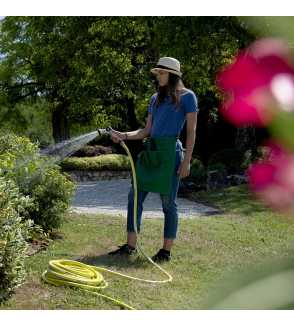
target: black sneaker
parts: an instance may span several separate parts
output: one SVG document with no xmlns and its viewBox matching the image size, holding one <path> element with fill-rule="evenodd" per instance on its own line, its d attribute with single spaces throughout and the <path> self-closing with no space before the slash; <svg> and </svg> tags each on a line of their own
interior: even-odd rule
<svg viewBox="0 0 294 327">
<path fill-rule="evenodd" d="M 108 254 L 111 255 L 132 255 L 136 253 L 137 252 L 136 248 L 129 246 L 127 243 L 121 246 L 118 247 L 120 248 L 114 251 L 109 252 Z"/>
<path fill-rule="evenodd" d="M 168 251 L 164 249 L 160 249 L 157 254 L 152 257 L 152 260 L 155 262 L 161 262 L 170 261 L 171 257 L 171 255 L 170 251 Z"/>
</svg>

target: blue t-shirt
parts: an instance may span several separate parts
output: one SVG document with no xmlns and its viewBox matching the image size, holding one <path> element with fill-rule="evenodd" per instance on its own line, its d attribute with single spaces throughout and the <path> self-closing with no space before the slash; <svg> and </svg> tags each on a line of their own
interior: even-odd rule
<svg viewBox="0 0 294 327">
<path fill-rule="evenodd" d="M 151 137 L 160 137 L 175 136 L 179 136 L 182 129 L 186 120 L 186 114 L 190 112 L 199 112 L 196 95 L 193 91 L 188 89 L 184 89 L 180 96 L 180 102 L 178 106 L 174 103 L 173 104 L 170 96 L 166 97 L 162 103 L 156 108 L 156 103 L 157 93 L 152 96 L 148 109 L 148 113 L 152 114 L 152 120 Z"/>
</svg>

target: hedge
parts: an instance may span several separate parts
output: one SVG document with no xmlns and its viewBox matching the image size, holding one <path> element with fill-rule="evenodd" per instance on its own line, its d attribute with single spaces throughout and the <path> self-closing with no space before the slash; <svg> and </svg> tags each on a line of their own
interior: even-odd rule
<svg viewBox="0 0 294 327">
<path fill-rule="evenodd" d="M 74 170 L 89 170 L 93 171 L 93 170 L 97 171 L 104 170 L 113 170 L 117 171 L 126 170 L 130 170 L 131 168 L 129 159 L 126 155 L 116 154 L 108 154 L 104 155 L 101 155 L 97 157 L 82 157 L 84 158 L 73 157 L 64 159 L 60 164 L 63 170 L 67 171 Z"/>
<path fill-rule="evenodd" d="M 13 181 L 0 177 L 0 303 L 6 300 L 12 293 L 24 280 L 26 275 L 24 267 L 24 262 L 26 254 L 27 246 L 26 240 L 28 236 L 30 226 L 32 225 L 32 221 L 29 220 L 23 221 L 21 216 L 31 204 L 31 200 L 27 197 L 22 196 Z"/>
</svg>

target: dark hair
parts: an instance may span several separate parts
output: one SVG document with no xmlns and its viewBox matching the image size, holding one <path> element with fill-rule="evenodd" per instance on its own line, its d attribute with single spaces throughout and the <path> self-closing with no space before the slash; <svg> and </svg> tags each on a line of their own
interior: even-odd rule
<svg viewBox="0 0 294 327">
<path fill-rule="evenodd" d="M 180 93 L 177 89 L 178 84 L 180 83 L 182 84 L 181 78 L 173 73 L 169 73 L 168 84 L 164 86 L 159 86 L 158 81 L 157 84 L 156 82 L 158 95 L 155 103 L 157 108 L 161 103 L 162 103 L 166 96 L 171 96 L 172 102 L 176 104 L 176 106 L 178 106 L 180 102 Z"/>
</svg>

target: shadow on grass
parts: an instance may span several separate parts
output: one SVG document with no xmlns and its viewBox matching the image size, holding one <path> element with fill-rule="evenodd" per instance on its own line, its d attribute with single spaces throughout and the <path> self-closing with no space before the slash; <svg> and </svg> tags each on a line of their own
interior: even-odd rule
<svg viewBox="0 0 294 327">
<path fill-rule="evenodd" d="M 120 268 L 146 268 L 149 264 L 147 260 L 141 256 L 137 255 L 128 256 L 126 255 L 122 255 L 114 256 L 106 254 L 101 254 L 103 255 L 91 256 L 85 256 L 75 259 L 76 260 L 83 263 L 88 265 L 99 266 L 108 266 Z"/>
</svg>

